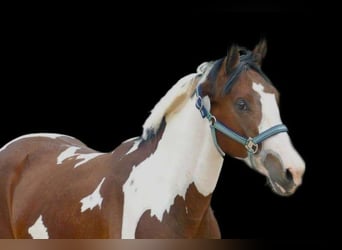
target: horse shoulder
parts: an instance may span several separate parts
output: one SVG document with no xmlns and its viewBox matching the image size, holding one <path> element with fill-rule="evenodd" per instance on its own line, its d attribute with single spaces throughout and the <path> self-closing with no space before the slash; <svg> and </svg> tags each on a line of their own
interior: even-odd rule
<svg viewBox="0 0 342 250">
<path fill-rule="evenodd" d="M 216 239 L 220 239 L 221 237 L 221 235 L 218 223 L 216 219 L 213 211 L 211 207 L 209 207 L 204 216 L 200 225 L 197 233 L 195 237 L 196 238 Z"/>
</svg>

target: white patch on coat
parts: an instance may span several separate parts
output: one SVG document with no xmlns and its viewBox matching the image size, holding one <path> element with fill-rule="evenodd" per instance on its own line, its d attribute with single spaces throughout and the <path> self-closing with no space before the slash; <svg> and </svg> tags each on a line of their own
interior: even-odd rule
<svg viewBox="0 0 342 250">
<path fill-rule="evenodd" d="M 134 141 L 140 138 L 138 137 L 132 137 L 134 138 L 130 138 L 122 142 L 122 144 L 128 143 L 129 142 Z"/>
<path fill-rule="evenodd" d="M 127 155 L 133 152 L 138 149 L 138 148 L 140 144 L 141 140 L 136 140 L 133 145 L 130 149 L 125 155 Z"/>
<path fill-rule="evenodd" d="M 98 156 L 105 154 L 103 153 L 90 153 L 86 154 L 79 154 L 76 158 L 77 160 L 82 159 L 82 161 L 81 161 L 76 164 L 75 164 L 74 168 L 76 168 L 81 165 L 97 157 Z"/>
<path fill-rule="evenodd" d="M 11 144 L 15 142 L 26 138 L 43 137 L 54 139 L 58 138 L 59 137 L 63 137 L 61 136 L 67 137 L 74 138 L 69 136 L 61 134 L 47 133 L 32 133 L 34 134 L 29 134 L 18 137 L 12 140 L 5 145 L 0 149 L 0 152 L 4 150 Z"/>
<path fill-rule="evenodd" d="M 206 72 L 208 72 L 207 69 L 210 64 L 209 62 L 204 62 L 202 63 L 197 67 L 196 72 L 200 74 L 202 74 Z"/>
<path fill-rule="evenodd" d="M 72 146 L 70 147 L 69 147 L 61 153 L 59 155 L 57 158 L 57 164 L 59 165 L 63 163 L 63 161 L 64 161 L 73 157 L 76 157 L 75 160 L 82 160 L 74 165 L 74 168 L 76 168 L 81 165 L 96 157 L 100 155 L 102 155 L 105 153 L 76 153 L 76 151 L 80 149 L 80 147 Z"/>
<path fill-rule="evenodd" d="M 28 233 L 30 234 L 33 239 L 49 239 L 48 231 L 46 226 L 44 224 L 42 219 L 42 215 L 39 216 L 39 217 L 33 225 L 28 229 Z"/>
<path fill-rule="evenodd" d="M 173 204 L 175 199 L 178 195 L 184 198 L 187 190 L 190 184 L 194 183 L 199 192 L 205 196 L 211 194 L 216 186 L 223 161 L 214 144 L 211 134 L 209 123 L 207 120 L 202 118 L 199 112 L 195 107 L 195 98 L 191 98 L 179 111 L 171 113 L 166 118 L 166 127 L 155 152 L 138 165 L 133 167 L 128 179 L 123 186 L 124 198 L 123 223 L 122 226 L 122 238 L 135 238 L 135 233 L 138 222 L 145 211 L 150 210 L 150 215 L 156 217 L 159 221 L 163 221 L 163 215 L 169 212 Z"/>
<path fill-rule="evenodd" d="M 79 149 L 80 149 L 80 147 L 72 146 L 70 148 L 69 146 L 66 150 L 61 153 L 60 154 L 57 158 L 57 164 L 62 164 L 63 161 L 73 156 L 75 156 L 75 152 Z"/>
<path fill-rule="evenodd" d="M 80 201 L 82 204 L 81 211 L 82 213 L 88 209 L 92 210 L 94 207 L 99 206 L 100 210 L 102 204 L 103 198 L 100 193 L 100 190 L 102 185 L 105 180 L 105 177 L 104 177 L 96 188 L 94 192 L 91 194 L 85 197 Z"/>
<path fill-rule="evenodd" d="M 268 176 L 268 173 L 264 166 L 263 161 L 265 158 L 267 152 L 274 152 L 274 156 L 275 155 L 279 156 L 280 160 L 283 164 L 283 170 L 290 169 L 293 176 L 294 181 L 296 185 L 300 185 L 302 180 L 302 176 L 305 170 L 305 163 L 301 157 L 295 149 L 292 144 L 288 133 L 283 132 L 275 135 L 269 138 L 263 142 L 262 152 L 260 152 L 258 156 L 254 156 L 255 164 L 258 171 L 267 176 Z M 275 95 L 271 93 L 264 92 L 264 85 L 253 82 L 253 89 L 260 95 L 260 99 L 262 110 L 262 117 L 259 127 L 259 133 L 260 133 L 274 126 L 282 123 L 278 106 Z M 247 159 L 246 162 L 250 162 Z"/>
<path fill-rule="evenodd" d="M 150 115 L 145 122 L 143 126 L 143 133 L 142 138 L 147 140 L 148 133 L 151 129 L 155 134 L 158 129 L 166 111 L 174 102 L 178 96 L 185 94 L 194 82 L 194 80 L 197 74 L 193 73 L 183 77 L 177 82 L 155 106 L 152 110 Z"/>
</svg>

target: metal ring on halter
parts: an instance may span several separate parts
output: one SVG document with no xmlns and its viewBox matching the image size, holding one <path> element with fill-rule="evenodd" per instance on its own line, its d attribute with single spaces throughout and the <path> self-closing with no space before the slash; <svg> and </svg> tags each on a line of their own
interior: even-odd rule
<svg viewBox="0 0 342 250">
<path fill-rule="evenodd" d="M 255 154 L 258 150 L 258 144 L 256 144 L 253 140 L 253 138 L 249 137 L 246 142 L 245 145 L 245 149 L 246 147 L 247 151 L 253 154 Z"/>
<path fill-rule="evenodd" d="M 217 121 L 215 116 L 210 116 L 210 118 L 208 119 L 211 125 L 211 126 L 215 126 L 214 125 Z"/>
</svg>

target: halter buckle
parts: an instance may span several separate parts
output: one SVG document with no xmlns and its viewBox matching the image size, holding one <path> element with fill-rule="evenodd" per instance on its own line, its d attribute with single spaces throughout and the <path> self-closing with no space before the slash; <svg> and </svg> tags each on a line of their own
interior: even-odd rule
<svg viewBox="0 0 342 250">
<path fill-rule="evenodd" d="M 197 96 L 196 104 L 195 104 L 197 109 L 201 111 L 203 107 L 202 97 L 201 96 Z"/>
<path fill-rule="evenodd" d="M 256 144 L 253 140 L 253 138 L 249 137 L 246 142 L 245 145 L 245 147 L 249 153 L 255 154 L 258 150 L 258 144 Z"/>
<path fill-rule="evenodd" d="M 208 112 L 204 106 L 202 97 L 200 96 L 198 96 L 196 102 L 196 108 L 200 111 L 202 118 L 206 117 L 208 116 Z"/>
</svg>

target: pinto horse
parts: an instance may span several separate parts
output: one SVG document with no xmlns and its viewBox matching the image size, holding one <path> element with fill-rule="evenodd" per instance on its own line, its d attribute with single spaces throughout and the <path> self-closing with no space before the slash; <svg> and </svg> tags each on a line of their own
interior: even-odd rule
<svg viewBox="0 0 342 250">
<path fill-rule="evenodd" d="M 267 49 L 266 40 L 262 39 L 252 51 L 234 44 L 223 59 L 202 63 L 196 72 L 181 78 L 154 107 L 144 124 L 142 135 L 125 141 L 112 152 L 102 153 L 90 148 L 80 141 L 67 135 L 42 133 L 24 135 L 9 142 L 0 149 L 0 238 L 121 238 L 125 239 L 140 238 L 220 238 L 220 231 L 210 204 L 212 196 L 219 177 L 225 154 L 243 160 L 249 167 L 266 176 L 272 190 L 283 197 L 293 194 L 302 181 L 305 168 L 305 163 L 292 145 L 286 127 L 281 120 L 278 107 L 279 93 L 260 68 Z"/>
</svg>

